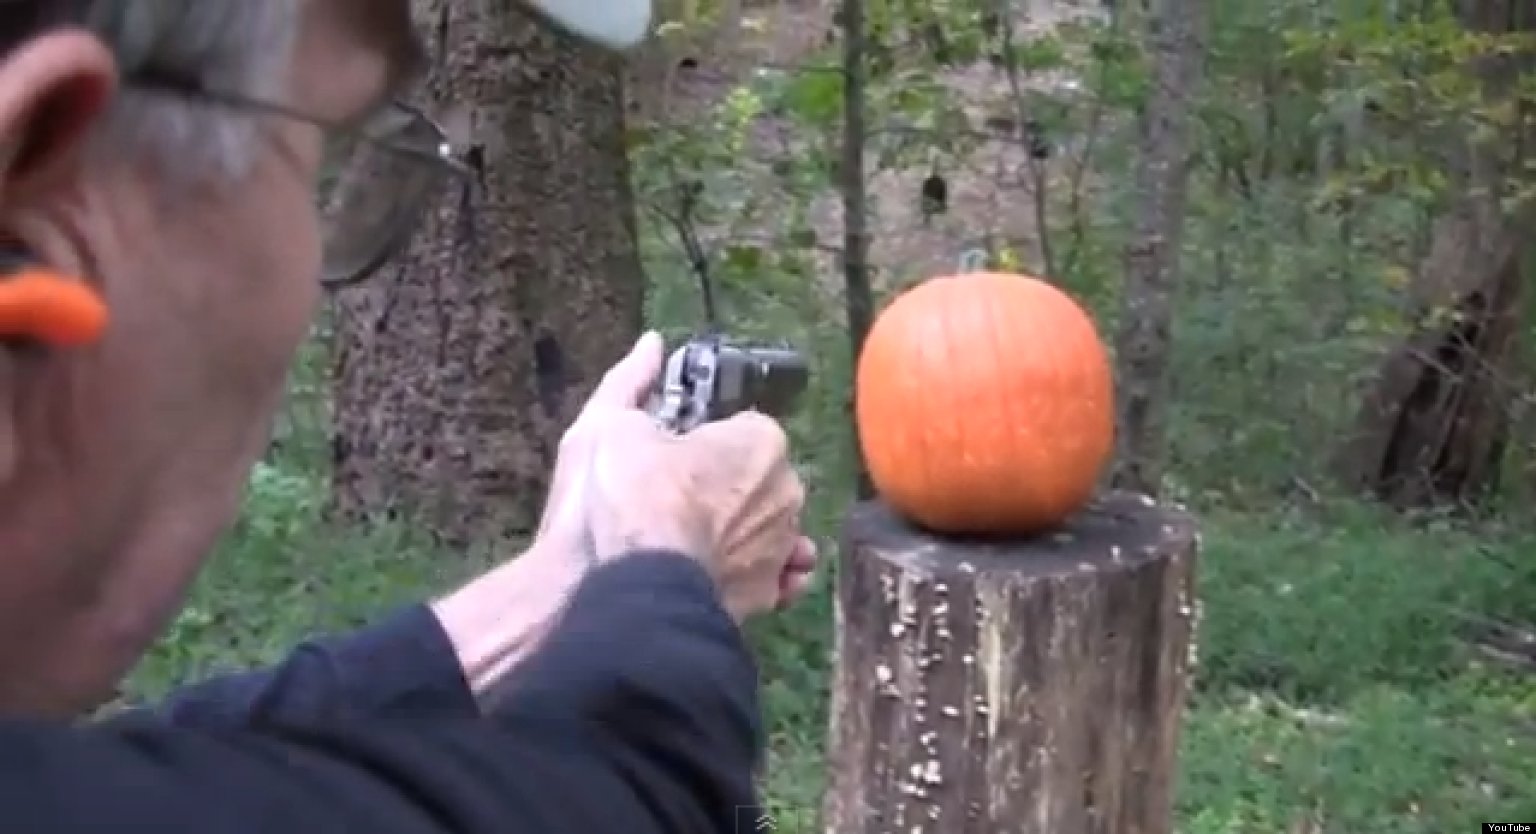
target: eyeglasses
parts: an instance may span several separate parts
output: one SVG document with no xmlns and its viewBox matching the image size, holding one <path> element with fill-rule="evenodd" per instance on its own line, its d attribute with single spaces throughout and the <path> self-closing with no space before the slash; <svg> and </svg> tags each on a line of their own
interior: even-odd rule
<svg viewBox="0 0 1536 834">
<path fill-rule="evenodd" d="M 327 135 L 322 167 L 322 256 L 321 283 L 330 288 L 350 286 L 371 277 L 409 242 L 427 208 L 450 182 L 465 179 L 473 170 L 455 154 L 445 130 L 421 109 L 395 99 L 358 125 L 341 126 L 279 104 L 203 89 L 195 85 L 160 79 L 132 79 L 130 85 L 223 106 L 288 118 L 320 127 Z"/>
<path fill-rule="evenodd" d="M 321 208 L 323 252 L 321 283 L 333 288 L 359 283 L 371 276 L 409 242 L 434 199 L 454 180 L 467 182 L 472 167 L 456 157 L 445 130 L 420 109 L 395 100 L 358 127 L 330 133 L 322 166 L 326 199 Z"/>
</svg>

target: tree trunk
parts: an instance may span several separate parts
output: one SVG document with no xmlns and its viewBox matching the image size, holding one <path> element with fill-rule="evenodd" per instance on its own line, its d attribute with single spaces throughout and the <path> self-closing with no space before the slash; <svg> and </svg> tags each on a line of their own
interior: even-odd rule
<svg viewBox="0 0 1536 834">
<path fill-rule="evenodd" d="M 560 436 L 601 374 L 635 340 L 641 325 L 643 290 L 626 157 L 620 58 L 582 45 L 542 25 L 513 4 L 449 0 L 415 0 L 416 21 L 426 26 L 432 63 L 424 97 L 430 113 L 452 113 L 451 130 L 478 174 L 432 207 L 411 244 L 381 274 L 335 298 L 336 317 L 333 503 L 342 518 L 404 517 L 452 545 L 520 537 L 535 528 Z"/>
<path fill-rule="evenodd" d="M 1363 400 L 1355 430 L 1340 457 L 1340 476 L 1347 485 L 1401 509 L 1473 503 L 1493 488 L 1508 435 L 1516 341 L 1524 301 L 1522 248 L 1502 219 L 1490 218 L 1488 210 L 1474 211 L 1467 204 L 1488 201 L 1468 196 L 1463 205 L 1438 221 L 1432 249 L 1420 268 L 1420 275 L 1453 276 L 1458 286 L 1447 288 L 1440 302 L 1420 301 L 1417 306 L 1425 323 L 1386 356 Z"/>
<path fill-rule="evenodd" d="M 1153 57 L 1151 91 L 1140 115 L 1141 152 L 1136 171 L 1136 233 L 1125 254 L 1124 302 L 1116 342 L 1118 390 L 1118 445 L 1113 483 L 1151 496 L 1160 492 L 1165 442 L 1166 388 L 1188 178 L 1187 164 L 1192 103 L 1200 75 L 1205 0 L 1154 0 L 1145 23 Z"/>
<path fill-rule="evenodd" d="M 844 229 L 842 260 L 846 324 L 850 341 L 850 366 L 856 369 L 863 346 L 873 322 L 875 307 L 869 262 L 870 236 L 868 226 L 867 170 L 865 152 L 868 135 L 866 123 L 867 42 L 864 0 L 841 0 L 843 47 L 843 131 L 839 169 Z M 858 433 L 854 392 L 850 389 L 846 407 L 852 434 L 849 447 L 852 455 L 856 495 L 862 499 L 874 497 L 875 489 L 862 454 Z"/>
<path fill-rule="evenodd" d="M 1343 484 L 1401 509 L 1473 504 L 1494 490 L 1511 429 L 1512 401 L 1518 393 L 1517 344 L 1526 301 L 1524 240 L 1536 214 L 1529 205 L 1509 214 L 1501 198 L 1529 179 L 1523 165 L 1535 136 L 1527 112 L 1518 130 L 1496 142 L 1456 150 L 1463 176 L 1455 203 L 1435 224 L 1430 250 L 1416 271 L 1409 302 L 1418 326 L 1400 345 L 1388 352 L 1363 397 L 1355 428 L 1338 456 L 1336 471 Z M 1497 34 L 1536 30 L 1536 7 L 1525 0 L 1464 0 L 1456 10 L 1464 25 L 1475 31 Z M 1475 68 L 1491 101 L 1508 94 L 1513 80 L 1533 69 L 1530 56 L 1506 56 L 1481 60 Z"/>
</svg>

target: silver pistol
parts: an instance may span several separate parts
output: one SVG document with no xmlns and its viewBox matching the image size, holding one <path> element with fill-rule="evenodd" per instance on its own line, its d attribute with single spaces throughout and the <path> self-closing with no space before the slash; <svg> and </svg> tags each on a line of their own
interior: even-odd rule
<svg viewBox="0 0 1536 834">
<path fill-rule="evenodd" d="M 757 343 L 733 340 L 723 336 L 701 336 L 692 339 L 671 353 L 658 388 L 651 401 L 650 410 L 665 427 L 682 434 L 708 422 L 726 419 L 740 412 L 754 410 L 773 417 L 785 417 L 793 412 L 809 381 L 808 365 L 804 356 L 786 343 Z"/>
</svg>

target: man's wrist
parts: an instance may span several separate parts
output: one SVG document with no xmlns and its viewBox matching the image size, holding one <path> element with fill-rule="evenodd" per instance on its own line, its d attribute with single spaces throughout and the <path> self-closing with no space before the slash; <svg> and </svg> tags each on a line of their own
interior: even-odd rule
<svg viewBox="0 0 1536 834">
<path fill-rule="evenodd" d="M 517 558 L 485 574 L 431 605 L 457 656 L 470 689 L 480 698 L 538 648 L 562 616 L 566 604 L 590 566 L 586 559 L 537 542 L 533 547 Z"/>
</svg>

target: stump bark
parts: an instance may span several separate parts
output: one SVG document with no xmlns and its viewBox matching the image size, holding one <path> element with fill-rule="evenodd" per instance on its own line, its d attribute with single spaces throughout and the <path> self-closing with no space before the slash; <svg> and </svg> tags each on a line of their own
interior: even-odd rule
<svg viewBox="0 0 1536 834">
<path fill-rule="evenodd" d="M 856 505 L 846 520 L 837 594 L 837 643 L 824 830 L 841 834 L 1000 834 L 1169 834 L 1178 737 L 1192 653 L 1196 607 L 1192 583 L 1199 538 L 1191 517 L 1138 495 L 1118 493 L 1101 497 L 1055 533 L 1022 542 L 956 541 L 916 530 L 878 501 Z"/>
</svg>

